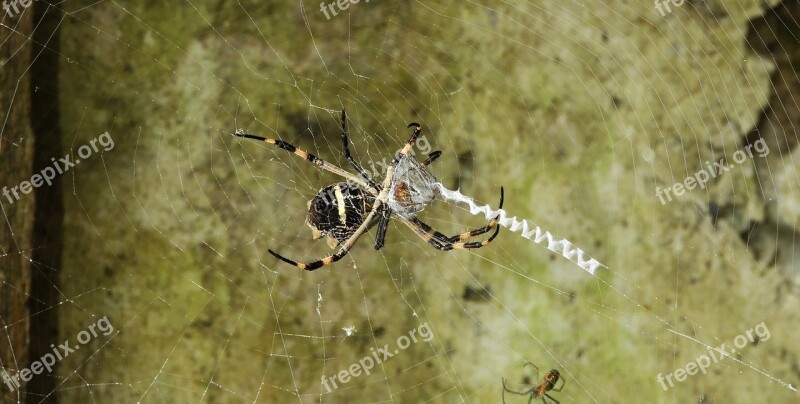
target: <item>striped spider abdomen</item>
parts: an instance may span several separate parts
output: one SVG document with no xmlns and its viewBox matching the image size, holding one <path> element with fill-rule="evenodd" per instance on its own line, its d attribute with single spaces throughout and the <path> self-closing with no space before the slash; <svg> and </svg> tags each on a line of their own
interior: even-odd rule
<svg viewBox="0 0 800 404">
<path fill-rule="evenodd" d="M 306 224 L 312 229 L 312 236 L 315 240 L 326 236 L 328 244 L 332 249 L 350 238 L 364 221 L 371 210 L 375 197 L 359 187 L 345 182 L 341 182 L 322 188 L 312 200 L 308 202 L 308 209 Z"/>
</svg>

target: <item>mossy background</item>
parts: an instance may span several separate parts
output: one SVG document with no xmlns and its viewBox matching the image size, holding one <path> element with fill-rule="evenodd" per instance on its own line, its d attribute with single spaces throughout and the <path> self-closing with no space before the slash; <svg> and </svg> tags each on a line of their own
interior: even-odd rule
<svg viewBox="0 0 800 404">
<path fill-rule="evenodd" d="M 562 403 L 705 402 L 797 402 L 799 396 L 776 381 L 798 385 L 798 273 L 793 259 L 798 200 L 795 154 L 792 75 L 779 87 L 774 79 L 782 67 L 793 73 L 791 52 L 753 45 L 753 22 L 781 7 L 798 10 L 793 1 L 694 1 L 661 17 L 651 1 L 361 2 L 327 21 L 315 1 L 182 2 L 63 2 L 59 96 L 64 149 L 72 151 L 108 130 L 116 148 L 84 161 L 65 176 L 65 234 L 59 310 L 61 340 L 70 338 L 105 315 L 117 331 L 112 337 L 101 337 L 60 363 L 56 394 L 62 402 L 501 402 L 501 377 L 520 384 L 525 361 L 561 370 L 567 388 L 552 395 Z M 398 224 L 391 225 L 385 249 L 374 252 L 370 235 L 341 263 L 307 274 L 279 263 L 265 251 L 271 247 L 292 258 L 312 260 L 330 251 L 303 226 L 306 202 L 323 186 L 338 180 L 279 149 L 231 136 L 236 129 L 283 139 L 342 166 L 337 116 L 341 108 L 349 110 L 354 155 L 362 163 L 388 156 L 408 138 L 407 122 L 419 121 L 434 148 L 445 152 L 431 170 L 446 185 L 494 206 L 504 185 L 507 211 L 569 240 L 609 267 L 596 278 L 541 246 L 505 230 L 489 248 L 467 252 L 438 253 Z M 663 206 L 654 195 L 655 186 L 668 187 L 749 143 L 764 125 L 771 125 L 770 156 L 749 160 L 709 184 Z M 693 359 L 762 322 L 770 328 L 771 339 L 743 349 L 738 358 L 755 369 L 729 359 L 665 392 L 655 380 Z M 436 336 L 430 343 L 419 343 L 331 393 L 322 394 L 321 375 L 330 376 L 427 321 Z M 461 208 L 437 202 L 420 215 L 433 226 L 450 235 L 484 223 Z M 466 290 L 486 288 L 491 294 L 465 300 Z"/>
</svg>

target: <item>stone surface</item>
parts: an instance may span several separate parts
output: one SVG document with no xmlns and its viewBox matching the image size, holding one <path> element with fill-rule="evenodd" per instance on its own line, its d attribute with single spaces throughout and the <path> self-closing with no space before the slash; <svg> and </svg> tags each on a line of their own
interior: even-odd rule
<svg viewBox="0 0 800 404">
<path fill-rule="evenodd" d="M 106 315 L 119 333 L 97 339 L 62 362 L 58 395 L 66 402 L 95 401 L 256 402 L 498 402 L 502 377 L 521 383 L 525 360 L 560 370 L 567 384 L 555 397 L 564 402 L 787 402 L 798 397 L 774 380 L 797 384 L 797 289 L 785 286 L 786 274 L 766 260 L 758 260 L 741 233 L 764 218 L 766 208 L 752 159 L 662 206 L 655 194 L 741 148 L 770 101 L 775 60 L 752 50 L 746 39 L 748 22 L 766 12 L 764 1 L 689 2 L 661 17 L 650 2 L 497 2 L 487 5 L 451 1 L 361 3 L 328 21 L 315 3 L 193 2 L 177 8 L 162 2 L 105 3 L 74 9 L 63 25 L 62 124 L 72 151 L 108 130 L 116 147 L 86 160 L 68 174 L 60 335 L 68 339 Z M 303 222 L 306 203 L 319 189 L 337 179 L 280 150 L 229 135 L 237 128 L 283 139 L 342 165 L 336 112 L 344 106 L 350 111 L 354 154 L 362 161 L 391 155 L 408 137 L 407 121 L 421 121 L 435 148 L 445 152 L 432 171 L 444 184 L 486 203 L 496 203 L 498 186 L 506 187 L 506 209 L 571 242 L 610 267 L 596 278 L 550 251 L 505 231 L 489 248 L 475 252 L 438 253 L 398 224 L 391 225 L 386 247 L 378 254 L 364 238 L 351 255 L 335 265 L 307 274 L 279 263 L 265 251 L 271 247 L 292 258 L 313 260 L 330 252 L 323 242 L 313 242 Z M 431 344 L 417 344 L 332 393 L 321 396 L 320 376 L 334 374 L 425 322 L 435 331 Z M 670 372 L 764 321 L 772 337 L 742 350 L 739 364 L 730 358 L 664 392 L 655 377 Z M 436 204 L 421 214 L 432 226 L 453 234 L 483 223 L 459 208 Z M 461 299 L 465 287 L 492 290 L 485 304 Z M 796 181 L 776 191 L 796 199 Z"/>
</svg>

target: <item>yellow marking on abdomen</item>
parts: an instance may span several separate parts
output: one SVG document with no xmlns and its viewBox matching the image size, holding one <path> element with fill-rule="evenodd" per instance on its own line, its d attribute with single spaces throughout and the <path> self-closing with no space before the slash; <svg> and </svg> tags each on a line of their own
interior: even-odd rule
<svg viewBox="0 0 800 404">
<path fill-rule="evenodd" d="M 334 187 L 334 193 L 337 201 L 338 211 L 339 217 L 341 224 L 346 225 L 346 213 L 344 197 L 339 184 Z"/>
</svg>

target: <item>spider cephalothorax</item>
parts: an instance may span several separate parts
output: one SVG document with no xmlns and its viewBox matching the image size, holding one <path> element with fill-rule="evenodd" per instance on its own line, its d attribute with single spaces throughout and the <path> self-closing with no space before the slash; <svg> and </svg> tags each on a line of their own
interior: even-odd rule
<svg viewBox="0 0 800 404">
<path fill-rule="evenodd" d="M 412 155 L 408 154 L 400 159 L 395 170 L 394 177 L 391 182 L 388 203 L 390 209 L 401 216 L 410 217 L 424 209 L 435 197 L 437 190 L 434 186 L 437 182 L 435 178 L 427 169 L 427 165 L 421 165 Z"/>
<path fill-rule="evenodd" d="M 341 136 L 345 158 L 360 175 L 355 175 L 281 140 L 260 137 L 237 131 L 236 136 L 258 140 L 278 146 L 310 162 L 319 168 L 344 177 L 349 182 L 342 182 L 322 188 L 308 204 L 306 223 L 311 229 L 314 240 L 327 236 L 329 247 L 341 246 L 338 252 L 323 259 L 308 264 L 292 261 L 269 249 L 271 254 L 282 261 L 306 270 L 312 270 L 339 260 L 350 250 L 361 235 L 374 225 L 378 225 L 374 249 L 379 249 L 383 246 L 389 221 L 393 218 L 401 222 L 434 247 L 441 250 L 480 248 L 491 242 L 498 235 L 497 217 L 484 227 L 448 237 L 432 228 L 417 218 L 416 214 L 435 198 L 437 181 L 426 168 L 441 155 L 441 150 L 430 153 L 425 161 L 419 163 L 411 153 L 411 149 L 420 133 L 422 127 L 416 123 L 408 124 L 409 128 L 414 128 L 412 136 L 387 167 L 385 177 L 381 183 L 377 183 L 350 155 L 345 110 L 341 115 Z M 486 240 L 479 242 L 462 242 L 467 239 L 489 232 L 493 227 L 496 231 Z M 503 192 L 501 187 L 500 209 L 503 203 Z"/>
</svg>

